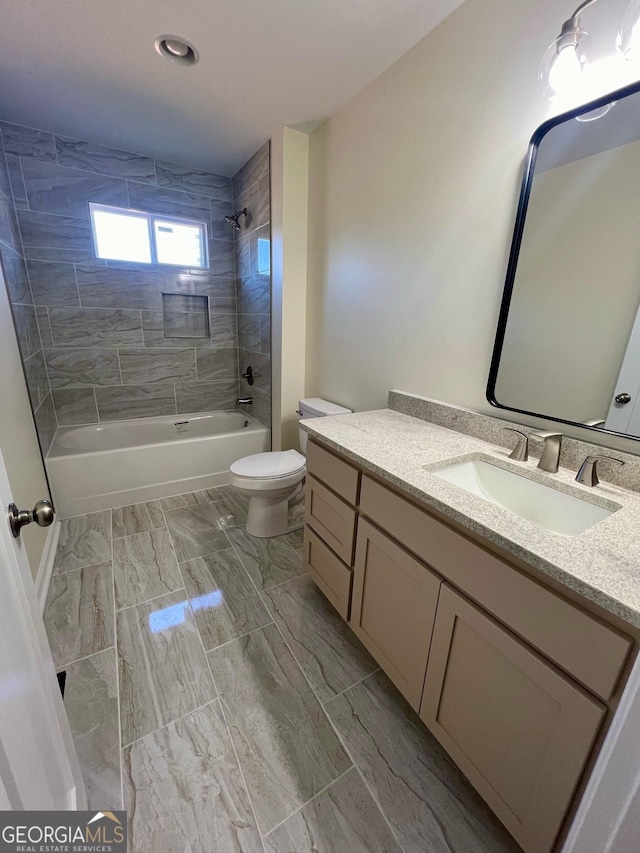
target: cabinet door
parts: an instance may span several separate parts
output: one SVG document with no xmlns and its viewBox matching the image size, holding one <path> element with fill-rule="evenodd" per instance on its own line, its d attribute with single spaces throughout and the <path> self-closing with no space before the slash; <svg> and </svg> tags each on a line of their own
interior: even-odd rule
<svg viewBox="0 0 640 853">
<path fill-rule="evenodd" d="M 443 582 L 440 597 L 420 716 L 521 846 L 528 853 L 547 853 L 552 849 L 605 714 L 605 707 L 514 635 Z"/>
<path fill-rule="evenodd" d="M 361 518 L 358 527 L 351 620 L 350 626 L 407 700 L 417 711 L 422 693 L 440 585 L 440 579 L 381 532 Z"/>
</svg>

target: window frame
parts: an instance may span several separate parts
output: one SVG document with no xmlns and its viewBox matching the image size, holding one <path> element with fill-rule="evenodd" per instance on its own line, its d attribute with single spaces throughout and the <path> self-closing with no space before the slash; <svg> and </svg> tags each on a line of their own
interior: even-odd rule
<svg viewBox="0 0 640 853">
<path fill-rule="evenodd" d="M 146 266 L 172 266 L 178 268 L 188 268 L 209 271 L 209 242 L 208 225 L 205 221 L 141 210 L 134 208 L 126 208 L 93 202 L 89 202 L 90 219 L 94 249 L 97 260 L 109 260 L 119 263 L 131 263 Z M 147 224 L 151 261 L 126 261 L 115 258 L 103 258 L 98 253 L 97 230 L 95 226 L 94 211 L 105 211 L 125 215 L 129 215 L 146 218 Z M 203 266 L 195 266 L 189 263 L 170 264 L 158 261 L 157 248 L 154 227 L 154 221 L 160 221 L 168 223 L 185 224 L 202 228 L 203 238 L 204 262 Z"/>
</svg>

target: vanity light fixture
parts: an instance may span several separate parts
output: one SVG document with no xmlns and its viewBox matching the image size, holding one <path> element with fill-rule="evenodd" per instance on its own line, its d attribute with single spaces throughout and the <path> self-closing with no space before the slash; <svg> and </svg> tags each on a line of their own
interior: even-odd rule
<svg viewBox="0 0 640 853">
<path fill-rule="evenodd" d="M 542 57 L 538 71 L 538 81 L 544 95 L 547 99 L 553 99 L 561 90 L 565 90 L 577 82 L 581 73 L 589 63 L 590 37 L 581 24 L 580 13 L 597 0 L 585 0 L 563 24 L 559 35 L 549 46 Z M 624 13 L 619 25 L 616 41 L 617 50 L 626 60 L 640 60 L 640 0 L 631 0 Z"/>
</svg>

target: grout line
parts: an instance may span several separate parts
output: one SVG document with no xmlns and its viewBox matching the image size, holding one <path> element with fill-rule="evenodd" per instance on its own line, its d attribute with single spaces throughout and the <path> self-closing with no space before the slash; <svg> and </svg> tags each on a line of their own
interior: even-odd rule
<svg viewBox="0 0 640 853">
<path fill-rule="evenodd" d="M 208 650 L 204 649 L 206 654 L 217 651 L 222 648 L 233 643 L 234 643 L 262 630 L 272 624 L 274 624 L 273 617 L 270 621 L 266 623 L 266 624 L 253 629 L 239 636 L 226 641 Z M 270 617 L 271 615 L 266 607 L 264 607 Z"/>
<path fill-rule="evenodd" d="M 152 730 L 120 747 L 120 751 L 121 753 L 148 737 L 161 731 L 195 713 L 219 701 L 217 696 L 199 706 L 166 723 Z"/>
<path fill-rule="evenodd" d="M 363 683 L 365 680 L 381 671 L 381 667 L 377 666 L 374 670 L 370 672 L 362 678 L 350 685 L 346 688 L 333 696 L 329 699 L 322 702 L 323 707 L 353 688 Z"/>
<path fill-rule="evenodd" d="M 140 531 L 133 533 L 128 533 L 122 536 L 117 536 L 113 535 L 113 540 L 120 540 L 132 537 L 133 536 L 139 536 L 144 534 L 153 532 L 155 530 L 162 530 L 166 529 L 166 521 L 165 525 L 155 526 L 146 530 Z M 125 509 L 131 506 L 135 506 L 138 504 L 130 504 L 123 507 L 116 507 L 113 509 Z M 140 503 L 146 503 L 145 501 Z"/>
<path fill-rule="evenodd" d="M 62 671 L 78 663 L 85 661 L 106 651 L 115 650 L 115 636 L 114 639 L 114 644 L 92 653 L 62 664 L 56 664 L 55 667 L 56 672 Z"/>
<path fill-rule="evenodd" d="M 113 510 L 110 511 L 111 531 L 111 555 L 112 577 L 112 591 L 114 614 L 114 635 L 115 651 L 116 673 L 116 693 L 117 709 L 119 757 L 120 775 L 120 787 L 121 807 L 125 810 L 124 791 L 123 759 L 121 746 L 122 742 L 122 725 L 120 695 L 120 668 L 118 644 L 117 617 L 115 587 L 115 575 L 113 555 Z"/>
<path fill-rule="evenodd" d="M 140 606 L 145 605 L 149 603 L 179 592 L 185 592 L 186 595 L 186 589 L 184 585 L 176 589 L 161 594 L 130 605 L 117 609 L 116 613 L 121 613 L 129 609 Z"/>
</svg>

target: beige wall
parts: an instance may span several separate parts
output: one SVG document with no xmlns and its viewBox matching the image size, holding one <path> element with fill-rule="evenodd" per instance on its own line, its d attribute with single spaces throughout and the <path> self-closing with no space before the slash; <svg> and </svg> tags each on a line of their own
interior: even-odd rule
<svg viewBox="0 0 640 853">
<path fill-rule="evenodd" d="M 553 0 L 467 0 L 458 10 L 312 135 L 310 146 L 309 280 L 307 316 L 307 394 L 325 397 L 358 410 L 385 406 L 388 389 L 396 388 L 482 411 L 493 411 L 484 397 L 524 159 L 530 135 L 552 110 L 536 88 L 536 70 L 541 54 L 575 4 Z M 615 22 L 609 36 L 613 45 Z"/>
<path fill-rule="evenodd" d="M 290 128 L 284 128 L 271 139 L 272 271 L 272 360 L 273 450 L 299 448 L 297 407 L 299 400 L 305 396 L 305 361 L 307 270 L 309 136 Z"/>
<path fill-rule="evenodd" d="M 637 190 L 640 180 L 640 141 L 603 152 L 535 175 L 528 210 L 496 392 L 497 399 L 509 405 L 580 421 L 597 418 L 606 419 L 640 298 L 640 245 L 638 235 L 640 200 Z"/>
<path fill-rule="evenodd" d="M 6 289 L 0 266 L 0 363 L 3 367 L 0 371 L 0 445 L 12 491 L 13 500 L 22 509 L 32 508 L 36 501 L 49 495 L 34 425 Z M 48 531 L 33 524 L 21 531 L 32 574 L 35 579 L 42 555 Z"/>
</svg>

